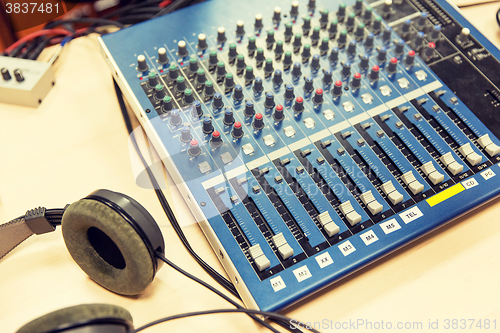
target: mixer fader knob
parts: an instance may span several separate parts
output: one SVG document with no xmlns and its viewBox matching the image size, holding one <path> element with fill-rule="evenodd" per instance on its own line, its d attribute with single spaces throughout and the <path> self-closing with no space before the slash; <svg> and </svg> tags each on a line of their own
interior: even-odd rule
<svg viewBox="0 0 500 333">
<path fill-rule="evenodd" d="M 324 37 L 319 47 L 322 56 L 328 52 L 329 48 L 329 39 L 328 37 Z"/>
<path fill-rule="evenodd" d="M 279 122 L 283 120 L 285 116 L 284 115 L 284 109 L 282 105 L 278 104 L 275 109 L 275 111 L 273 115 L 273 117 L 275 120 L 275 121 Z"/>
<path fill-rule="evenodd" d="M 180 93 L 184 92 L 185 88 L 186 88 L 186 84 L 185 80 L 183 76 L 178 76 L 176 80 L 175 90 Z"/>
<path fill-rule="evenodd" d="M 297 17 L 299 13 L 299 2 L 297 1 L 293 1 L 291 5 L 291 9 L 290 14 L 291 17 Z"/>
<path fill-rule="evenodd" d="M 255 21 L 254 25 L 255 29 L 259 30 L 263 28 L 263 23 L 262 21 L 263 17 L 261 13 L 255 15 Z"/>
<path fill-rule="evenodd" d="M 291 84 L 287 84 L 285 88 L 285 92 L 284 97 L 285 100 L 289 101 L 293 100 L 294 96 L 294 86 Z"/>
<path fill-rule="evenodd" d="M 320 68 L 320 57 L 318 54 L 314 54 L 311 61 L 311 65 L 310 65 L 313 70 L 316 71 Z"/>
<path fill-rule="evenodd" d="M 184 94 L 183 101 L 185 105 L 189 105 L 193 103 L 194 99 L 194 97 L 191 89 L 185 89 Z"/>
<path fill-rule="evenodd" d="M 299 97 L 296 98 L 295 103 L 293 107 L 294 112 L 297 113 L 302 113 L 304 111 L 303 98 L 299 96 Z"/>
<path fill-rule="evenodd" d="M 338 47 L 333 47 L 330 53 L 329 58 L 330 62 L 334 63 L 335 64 L 337 63 L 338 59 L 339 50 Z"/>
<path fill-rule="evenodd" d="M 170 122 L 173 126 L 177 126 L 181 124 L 182 123 L 182 119 L 180 115 L 180 111 L 177 109 L 173 109 L 170 113 L 171 115 Z"/>
<path fill-rule="evenodd" d="M 231 43 L 229 46 L 228 56 L 229 58 L 233 58 L 233 59 L 238 55 L 236 47 L 236 45 L 235 43 Z"/>
<path fill-rule="evenodd" d="M 356 0 L 354 7 L 355 12 L 358 13 L 362 10 L 363 4 L 363 0 Z"/>
<path fill-rule="evenodd" d="M 196 57 L 195 58 L 194 56 L 190 58 L 189 63 L 189 69 L 191 73 L 196 73 L 198 68 L 198 63 Z"/>
<path fill-rule="evenodd" d="M 206 35 L 202 33 L 198 35 L 198 43 L 197 45 L 198 49 L 203 50 L 205 50 L 208 46 L 206 40 Z"/>
<path fill-rule="evenodd" d="M 207 116 L 205 116 L 203 120 L 202 127 L 202 129 L 203 133 L 208 134 L 212 133 L 213 130 L 212 121 L 211 117 Z"/>
<path fill-rule="evenodd" d="M 221 146 L 223 142 L 221 136 L 220 132 L 216 130 L 212 132 L 212 136 L 210 140 L 210 143 L 212 147 L 217 148 Z"/>
<path fill-rule="evenodd" d="M 137 58 L 137 70 L 141 72 L 144 72 L 148 70 L 148 67 L 145 56 L 143 55 L 139 55 Z"/>
<path fill-rule="evenodd" d="M 245 62 L 244 55 L 240 54 L 238 54 L 236 62 L 236 66 L 238 70 L 241 70 L 245 68 L 246 66 Z"/>
<path fill-rule="evenodd" d="M 360 22 L 356 28 L 355 35 L 357 40 L 362 40 L 364 36 L 365 23 Z"/>
<path fill-rule="evenodd" d="M 222 100 L 222 95 L 218 92 L 217 91 L 214 95 L 213 106 L 214 109 L 221 109 L 224 105 L 224 104 Z"/>
<path fill-rule="evenodd" d="M 320 12 L 321 17 L 320 18 L 320 23 L 322 27 L 326 27 L 326 26 L 329 21 L 329 13 L 328 9 L 322 9 Z"/>
<path fill-rule="evenodd" d="M 282 71 L 278 69 L 276 71 L 275 69 L 274 75 L 272 80 L 274 85 L 281 85 L 283 81 L 282 76 Z"/>
<path fill-rule="evenodd" d="M 344 3 L 340 3 L 339 6 L 337 13 L 338 20 L 339 22 L 343 22 L 345 17 L 346 11 L 346 4 Z"/>
<path fill-rule="evenodd" d="M 415 49 L 419 49 L 423 43 L 425 34 L 421 31 L 417 33 L 414 43 L 415 47 Z"/>
<path fill-rule="evenodd" d="M 309 44 L 305 44 L 303 48 L 302 54 L 301 54 L 303 63 L 304 62 L 308 62 L 307 61 L 311 56 L 311 45 Z"/>
<path fill-rule="evenodd" d="M 272 58 L 267 58 L 265 62 L 264 70 L 266 74 L 266 77 L 272 73 L 274 69 L 273 66 L 273 62 Z"/>
<path fill-rule="evenodd" d="M 234 79 L 232 73 L 226 73 L 225 80 L 225 88 L 228 89 L 232 89 L 234 86 Z"/>
<path fill-rule="evenodd" d="M 303 32 L 304 36 L 307 36 L 309 33 L 310 28 L 311 30 L 311 18 L 308 16 L 304 16 L 303 21 L 304 21 L 302 27 Z"/>
<path fill-rule="evenodd" d="M 263 49 L 259 47 L 258 49 L 257 47 L 257 51 L 256 58 L 257 63 L 262 63 L 265 59 L 264 55 L 264 51 Z"/>
<path fill-rule="evenodd" d="M 271 29 L 267 31 L 267 35 L 266 42 L 268 46 L 268 49 L 272 48 L 272 43 L 273 45 L 275 41 L 274 30 Z"/>
<path fill-rule="evenodd" d="M 200 149 L 199 144 L 197 140 L 196 139 L 192 139 L 190 142 L 190 146 L 188 150 L 188 154 L 194 157 L 194 156 L 198 156 L 201 152 L 201 147 Z"/>
<path fill-rule="evenodd" d="M 302 45 L 302 35 L 300 33 L 296 33 L 298 34 L 295 34 L 295 38 L 293 43 L 294 51 L 295 49 L 297 53 L 298 51 L 298 50 Z"/>
<path fill-rule="evenodd" d="M 441 26 L 437 25 L 435 25 L 430 35 L 430 39 L 435 40 L 439 39 L 441 31 Z"/>
<path fill-rule="evenodd" d="M 228 126 L 232 125 L 234 123 L 234 119 L 233 110 L 230 108 L 226 108 L 225 111 L 223 123 Z"/>
<path fill-rule="evenodd" d="M 262 78 L 258 77 L 256 77 L 255 80 L 253 87 L 253 91 L 257 94 L 260 94 L 263 90 L 263 83 Z"/>
<path fill-rule="evenodd" d="M 242 86 L 238 84 L 236 84 L 234 90 L 233 95 L 233 99 L 236 101 L 241 101 L 243 98 L 243 93 Z"/>
<path fill-rule="evenodd" d="M 203 68 L 199 68 L 197 71 L 196 78 L 197 84 L 202 85 L 200 84 L 205 84 L 206 80 L 206 76 L 205 71 Z"/>
<path fill-rule="evenodd" d="M 251 36 L 250 38 L 249 36 L 247 48 L 250 56 L 253 56 L 254 51 L 257 49 L 256 42 L 256 40 L 254 36 Z"/>
<path fill-rule="evenodd" d="M 410 32 L 411 25 L 411 21 L 412 20 L 409 19 L 405 20 L 400 30 L 400 35 L 403 37 L 407 37 Z"/>
<path fill-rule="evenodd" d="M 458 36 L 457 35 L 458 40 L 461 44 L 465 44 L 469 42 L 470 30 L 467 28 L 463 28 Z"/>
<path fill-rule="evenodd" d="M 217 30 L 217 42 L 222 44 L 223 43 L 226 41 L 225 28 L 223 27 L 219 27 Z"/>
<path fill-rule="evenodd" d="M 316 5 L 316 0 L 309 0 L 308 4 L 308 8 L 311 10 L 315 9 Z"/>
<path fill-rule="evenodd" d="M 286 51 L 288 52 L 285 52 L 284 60 L 283 62 L 284 66 L 284 70 L 287 70 L 292 64 L 292 53 L 290 51 Z"/>
<path fill-rule="evenodd" d="M 162 47 L 158 49 L 158 63 L 163 64 L 164 64 L 168 63 L 169 59 L 168 58 L 167 53 L 165 48 Z"/>
<path fill-rule="evenodd" d="M 395 47 L 394 52 L 398 57 L 403 54 L 404 50 L 404 46 L 405 44 L 404 40 L 400 39 L 395 41 L 394 40 Z"/>
<path fill-rule="evenodd" d="M 434 42 L 429 42 L 427 46 L 425 51 L 425 55 L 427 58 L 431 58 L 434 54 L 436 46 Z"/>
<path fill-rule="evenodd" d="M 245 104 L 244 115 L 246 117 L 253 117 L 253 116 L 255 113 L 254 105 L 253 101 L 249 100 L 247 100 Z"/>
<path fill-rule="evenodd" d="M 339 20 L 335 19 L 331 21 L 328 31 L 329 33 L 329 37 L 330 39 L 334 39 L 336 35 L 338 26 L 338 21 Z"/>
<path fill-rule="evenodd" d="M 380 32 L 381 28 L 382 19 L 380 15 L 379 17 L 377 14 L 373 23 L 372 29 L 375 34 L 378 34 Z"/>
<path fill-rule="evenodd" d="M 316 45 L 318 40 L 320 39 L 320 27 L 315 27 L 311 36 L 311 40 L 313 41 L 313 45 Z"/>
<path fill-rule="evenodd" d="M 332 79 L 332 71 L 331 69 L 327 69 L 324 71 L 324 75 L 322 80 L 325 85 L 327 86 L 331 84 L 333 80 Z"/>
<path fill-rule="evenodd" d="M 267 92 L 266 95 L 264 105 L 265 108 L 269 109 L 274 108 L 275 105 L 274 100 L 274 94 L 271 92 Z"/>
<path fill-rule="evenodd" d="M 178 52 L 177 52 L 179 57 L 183 58 L 189 55 L 186 44 L 186 42 L 182 40 L 178 42 Z"/>
<path fill-rule="evenodd" d="M 377 61 L 380 63 L 385 63 L 387 54 L 387 49 L 386 47 L 382 47 L 378 49 Z"/>
<path fill-rule="evenodd" d="M 263 128 L 264 126 L 263 115 L 261 113 L 257 113 L 255 116 L 252 126 L 255 128 L 253 129 L 259 130 Z"/>
<path fill-rule="evenodd" d="M 419 30 L 424 30 L 422 29 L 426 26 L 428 14 L 426 12 L 422 12 L 420 16 L 417 21 L 417 27 L 419 27 Z"/>
<path fill-rule="evenodd" d="M 215 49 L 211 49 L 209 53 L 209 66 L 211 67 L 217 65 L 218 61 L 217 55 L 217 51 Z"/>
<path fill-rule="evenodd" d="M 355 13 L 350 13 L 348 17 L 347 16 L 346 27 L 348 31 L 351 31 L 354 26 L 355 21 L 355 17 L 356 17 Z"/>
<path fill-rule="evenodd" d="M 309 76 L 305 78 L 304 91 L 308 93 L 312 92 L 314 90 L 313 83 L 313 77 L 311 76 Z"/>
<path fill-rule="evenodd" d="M 253 80 L 254 79 L 254 75 L 253 68 L 252 66 L 246 66 L 245 76 L 245 80 L 248 82 Z"/>
<path fill-rule="evenodd" d="M 315 94 L 313 99 L 313 103 L 317 105 L 319 105 L 323 103 L 323 90 L 319 88 L 317 90 L 316 88 Z"/>
<path fill-rule="evenodd" d="M 152 88 L 154 88 L 159 82 L 158 83 L 158 78 L 156 74 L 156 73 L 151 71 L 148 75 L 148 86 Z"/>
<path fill-rule="evenodd" d="M 291 22 L 287 22 L 285 25 L 285 30 L 284 34 L 285 38 L 285 42 L 289 43 L 293 35 L 293 24 Z"/>
<path fill-rule="evenodd" d="M 193 106 L 192 113 L 191 113 L 194 118 L 200 118 L 203 114 L 203 113 L 200 101 L 196 100 L 193 102 Z"/>
<path fill-rule="evenodd" d="M 186 143 L 191 141 L 192 137 L 190 130 L 190 128 L 188 124 L 186 124 L 182 127 L 181 132 L 180 139 L 181 141 Z"/>
<path fill-rule="evenodd" d="M 237 27 L 236 28 L 236 35 L 239 36 L 243 36 L 245 34 L 244 25 L 244 21 L 240 20 L 239 19 L 236 23 Z"/>
<path fill-rule="evenodd" d="M 387 68 L 387 71 L 389 74 L 390 75 L 394 74 L 397 70 L 397 66 L 398 62 L 397 58 L 393 57 L 391 59 Z"/>
<path fill-rule="evenodd" d="M 367 50 L 371 50 L 373 48 L 374 42 L 374 35 L 371 31 L 367 36 L 366 40 L 365 41 L 365 47 Z"/>
<path fill-rule="evenodd" d="M 373 8 L 370 6 L 366 8 L 363 15 L 363 19 L 365 23 L 370 24 L 372 18 Z"/>
<path fill-rule="evenodd" d="M 390 42 L 391 38 L 392 28 L 387 26 L 382 35 L 382 39 L 384 43 L 386 43 Z"/>
<path fill-rule="evenodd" d="M 361 74 L 359 73 L 355 73 L 351 82 L 351 86 L 353 91 L 357 91 L 361 86 Z"/>
<path fill-rule="evenodd" d="M 374 82 L 378 81 L 379 77 L 379 73 L 380 69 L 379 66 L 375 65 L 372 68 L 371 72 L 370 70 L 369 79 L 373 82 Z"/>
<path fill-rule="evenodd" d="M 382 16 L 386 18 L 390 16 L 392 4 L 392 0 L 385 0 L 384 4 L 382 8 Z"/>
<path fill-rule="evenodd" d="M 165 93 L 163 89 L 163 85 L 162 84 L 158 84 L 155 86 L 155 90 L 154 95 L 156 99 L 161 101 L 165 95 Z"/>
<path fill-rule="evenodd" d="M 210 96 L 214 95 L 214 89 L 212 81 L 208 80 L 205 82 L 205 86 L 204 93 L 206 97 L 212 97 Z"/>
<path fill-rule="evenodd" d="M 281 8 L 279 7 L 275 7 L 274 10 L 273 18 L 273 22 L 275 22 L 276 23 L 281 21 Z"/>
<path fill-rule="evenodd" d="M 171 64 L 169 68 L 169 79 L 172 80 L 176 80 L 179 75 L 179 72 L 177 66 L 175 64 Z"/>
<path fill-rule="evenodd" d="M 277 41 L 276 42 L 276 46 L 274 51 L 277 60 L 281 59 L 281 56 L 284 51 L 283 46 L 283 41 L 279 40 Z"/>
<path fill-rule="evenodd" d="M 341 75 L 345 78 L 350 76 L 351 66 L 351 62 L 347 61 L 345 62 L 343 62 L 342 65 Z"/>
<path fill-rule="evenodd" d="M 162 102 L 162 104 L 161 109 L 163 113 L 167 113 L 171 111 L 173 108 L 172 102 L 172 98 L 169 96 L 164 96 Z"/>
<path fill-rule="evenodd" d="M 360 61 L 359 66 L 362 71 L 368 69 L 369 63 L 369 55 L 367 54 L 363 54 L 365 55 L 360 55 Z"/>
<path fill-rule="evenodd" d="M 334 85 L 333 89 L 332 90 L 332 94 L 334 98 L 335 99 L 336 99 L 341 96 L 342 92 L 342 81 L 338 80 L 337 80 Z"/>
<path fill-rule="evenodd" d="M 356 53 L 356 46 L 357 44 L 355 40 L 351 40 L 347 48 L 346 53 L 347 53 L 349 57 L 354 57 Z"/>
<path fill-rule="evenodd" d="M 337 42 L 339 48 L 343 48 L 345 45 L 346 44 L 348 31 L 345 29 L 340 32 Z"/>
<path fill-rule="evenodd" d="M 299 62 L 295 62 L 297 63 L 294 63 L 292 71 L 292 76 L 297 77 L 299 77 L 301 74 L 301 64 Z"/>
</svg>

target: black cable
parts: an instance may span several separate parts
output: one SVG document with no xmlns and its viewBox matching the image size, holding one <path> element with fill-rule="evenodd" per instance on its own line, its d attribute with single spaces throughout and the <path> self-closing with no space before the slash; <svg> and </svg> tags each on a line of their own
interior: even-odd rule
<svg viewBox="0 0 500 333">
<path fill-rule="evenodd" d="M 9 54 L 9 56 L 14 58 L 18 56 L 23 49 L 28 45 L 28 41 L 22 43 L 12 50 Z"/>
<path fill-rule="evenodd" d="M 155 18 L 161 16 L 174 11 L 178 9 L 180 7 L 186 4 L 189 0 L 177 0 L 168 6 L 163 9 L 157 14 L 152 18 Z"/>
<path fill-rule="evenodd" d="M 136 15 L 132 15 L 118 18 L 117 21 L 118 22 L 128 25 L 129 24 L 134 24 L 149 20 L 153 18 L 154 14 L 138 14 Z"/>
<path fill-rule="evenodd" d="M 30 44 L 19 53 L 18 58 L 27 59 L 29 55 L 44 38 L 44 36 L 39 36 L 32 40 Z"/>
<path fill-rule="evenodd" d="M 239 309 L 243 309 L 243 307 L 239 304 L 209 284 L 200 279 L 184 270 L 169 260 L 159 252 L 157 250 L 156 254 L 160 259 L 173 268 L 182 274 L 200 284 L 230 303 L 234 306 Z M 257 321 L 262 325 L 272 331 L 276 333 L 281 333 L 275 329 L 270 325 L 263 320 L 254 315 L 250 315 L 253 319 Z"/>
<path fill-rule="evenodd" d="M 46 24 L 45 28 L 47 29 L 51 29 L 57 26 L 63 25 L 69 23 L 88 23 L 100 25 L 114 25 L 120 28 L 124 28 L 126 26 L 121 23 L 114 20 L 105 19 L 99 18 L 79 18 L 77 19 L 73 19 L 55 20 L 50 22 Z"/>
<path fill-rule="evenodd" d="M 135 139 L 131 122 L 125 104 L 121 90 L 115 80 L 113 80 L 115 90 L 124 121 L 128 132 L 132 140 L 132 142 L 142 162 L 146 169 L 149 178 L 154 188 L 161 205 L 170 222 L 184 246 L 192 256 L 204 270 L 222 286 L 239 299 L 241 299 L 234 286 L 231 282 L 221 275 L 209 265 L 193 250 L 179 225 L 175 216 L 171 210 L 170 206 L 163 193 L 159 188 L 158 184 L 154 175 L 144 159 Z M 288 322 L 276 321 L 278 325 L 292 332 L 301 333 L 299 329 L 291 330 Z"/>
<path fill-rule="evenodd" d="M 307 326 L 301 322 L 280 314 L 269 312 L 256 310 L 244 309 L 216 309 L 214 310 L 198 311 L 165 317 L 142 326 L 134 330 L 133 333 L 136 333 L 153 326 L 158 324 L 177 319 L 190 317 L 202 315 L 222 313 L 236 313 L 257 314 L 276 319 L 288 322 L 290 326 L 293 324 L 298 327 L 299 323 L 303 328 L 315 333 L 321 333 L 313 328 Z"/>
<path fill-rule="evenodd" d="M 150 4 L 155 3 L 159 4 L 162 0 L 150 0 L 146 1 L 142 1 L 139 3 L 130 4 L 113 11 L 107 14 L 102 16 L 101 18 L 106 19 L 108 19 L 117 15 L 119 15 L 132 9 L 139 8 L 145 5 L 149 5 Z"/>
</svg>

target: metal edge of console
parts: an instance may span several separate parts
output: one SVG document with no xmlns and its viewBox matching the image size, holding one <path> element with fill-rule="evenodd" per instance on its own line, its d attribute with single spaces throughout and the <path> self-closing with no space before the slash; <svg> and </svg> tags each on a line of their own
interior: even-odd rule
<svg viewBox="0 0 500 333">
<path fill-rule="evenodd" d="M 102 38 L 98 37 L 98 43 L 102 54 L 111 71 L 112 75 L 121 89 L 126 99 L 154 147 L 170 175 L 173 179 L 180 193 L 200 227 L 216 255 L 230 279 L 236 288 L 247 308 L 252 309 L 260 310 L 252 295 L 238 271 L 210 225 L 207 218 L 196 203 L 193 195 L 185 182 L 183 182 L 179 171 L 172 161 L 168 153 L 154 130 L 152 125 L 137 99 L 126 81 L 122 79 L 123 75 L 113 58 Z"/>
</svg>

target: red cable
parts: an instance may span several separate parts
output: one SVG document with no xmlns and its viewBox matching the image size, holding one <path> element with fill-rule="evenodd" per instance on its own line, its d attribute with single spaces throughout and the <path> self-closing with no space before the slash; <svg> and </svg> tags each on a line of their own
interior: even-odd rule
<svg viewBox="0 0 500 333">
<path fill-rule="evenodd" d="M 9 52 L 13 50 L 22 43 L 43 35 L 63 35 L 67 36 L 73 34 L 67 30 L 58 28 L 54 29 L 46 29 L 37 31 L 25 36 L 10 46 L 4 51 Z"/>
<path fill-rule="evenodd" d="M 161 2 L 158 6 L 161 8 L 163 8 L 169 5 L 174 1 L 171 0 L 165 0 Z"/>
</svg>

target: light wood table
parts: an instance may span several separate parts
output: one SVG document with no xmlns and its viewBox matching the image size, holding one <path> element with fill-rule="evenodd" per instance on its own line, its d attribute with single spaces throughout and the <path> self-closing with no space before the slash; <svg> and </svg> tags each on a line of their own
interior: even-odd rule
<svg viewBox="0 0 500 333">
<path fill-rule="evenodd" d="M 73 40 L 64 50 L 55 67 L 57 84 L 38 109 L 0 104 L 1 131 L 0 137 L 0 222 L 6 222 L 39 205 L 54 209 L 80 199 L 96 189 L 105 188 L 128 194 L 144 205 L 160 225 L 166 241 L 166 256 L 192 273 L 216 285 L 186 252 L 170 226 L 153 191 L 136 185 L 131 162 L 133 155 L 114 92 L 109 71 L 97 47 L 95 36 Z M 344 323 L 344 331 L 360 332 L 371 331 L 370 327 L 360 326 L 356 329 L 347 324 L 361 320 L 370 321 L 374 326 L 389 322 L 393 325 L 420 322 L 424 329 L 408 329 L 403 332 L 429 331 L 429 321 L 438 321 L 440 332 L 451 331 L 444 329 L 445 320 L 468 319 L 496 321 L 496 328 L 500 331 L 500 203 L 497 199 L 307 299 L 283 312 L 291 317 L 324 324 L 323 331 L 335 331 L 335 323 Z M 121 305 L 130 310 L 137 326 L 164 316 L 197 310 L 232 307 L 223 300 L 164 265 L 146 292 L 138 297 L 123 297 L 108 292 L 91 281 L 70 258 L 58 229 L 52 234 L 33 236 L 0 262 L 0 327 L 2 332 L 12 332 L 24 323 L 52 310 L 82 303 L 101 302 Z M 254 332 L 266 331 L 244 315 L 208 315 L 207 316 L 176 321 L 152 328 L 145 332 Z M 169 179 L 165 193 L 169 196 L 188 238 L 198 253 L 219 271 L 223 271 L 207 242 Z M 499 3 L 467 8 L 464 14 L 491 40 L 500 45 L 500 35 L 494 16 Z M 478 327 L 460 331 L 479 332 Z M 54 51 L 47 49 L 46 58 Z"/>
</svg>

